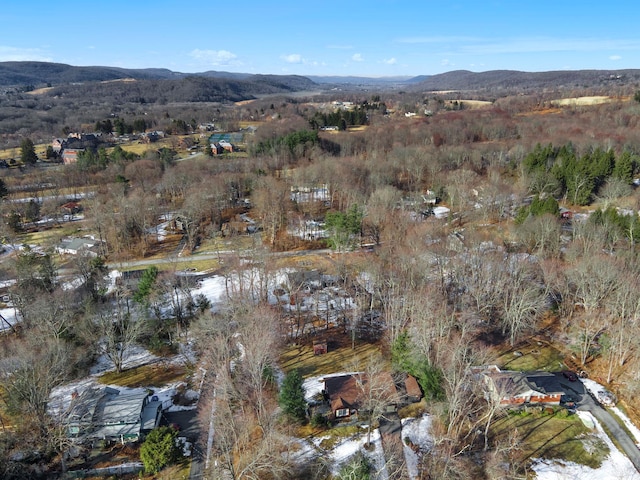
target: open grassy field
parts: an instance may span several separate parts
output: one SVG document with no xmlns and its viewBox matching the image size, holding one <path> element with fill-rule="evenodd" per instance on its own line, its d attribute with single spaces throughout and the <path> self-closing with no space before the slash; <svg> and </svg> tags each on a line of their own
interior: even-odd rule
<svg viewBox="0 0 640 480">
<path fill-rule="evenodd" d="M 327 353 L 322 355 L 314 355 L 311 341 L 299 345 L 286 348 L 280 357 L 280 365 L 285 372 L 297 369 L 304 378 L 325 374 L 335 373 L 357 369 L 362 369 L 370 356 L 379 352 L 379 345 L 357 341 L 353 350 L 350 345 L 344 345 L 348 339 L 342 339 L 343 346 L 331 348 L 331 342 Z"/>
<path fill-rule="evenodd" d="M 19 146 L 14 148 L 9 148 L 0 150 L 0 159 L 7 160 L 12 158 L 19 162 L 20 162 L 21 151 Z M 46 152 L 46 148 L 51 144 L 35 144 L 34 146 L 37 154 L 42 160 L 44 157 Z"/>
<path fill-rule="evenodd" d="M 524 463 L 533 458 L 560 459 L 585 465 L 594 468 L 598 468 L 609 453 L 609 449 L 603 441 L 597 437 L 589 434 L 589 430 L 575 414 L 565 417 L 561 415 L 532 414 L 507 414 L 495 421 L 491 429 L 491 435 L 495 441 L 508 441 L 513 433 L 517 432 L 520 462 Z"/>
<path fill-rule="evenodd" d="M 125 370 L 121 373 L 113 372 L 107 372 L 99 377 L 99 382 L 105 384 L 132 388 L 139 387 L 155 387 L 178 381 L 184 380 L 188 372 L 184 366 L 176 365 L 168 365 L 159 363 L 149 364 Z"/>
<path fill-rule="evenodd" d="M 586 96 L 582 97 L 578 97 L 559 99 L 551 101 L 551 104 L 558 106 L 586 106 L 597 105 L 610 102 L 615 100 L 615 97 L 605 96 Z"/>
<path fill-rule="evenodd" d="M 62 238 L 81 234 L 80 225 L 78 222 L 70 222 L 66 223 L 63 223 L 58 226 L 38 231 L 30 232 L 26 232 L 19 235 L 16 243 L 21 245 L 25 244 L 32 245 L 38 245 L 45 247 L 56 245 Z"/>
<path fill-rule="evenodd" d="M 549 344 L 533 341 L 531 341 L 505 352 L 497 358 L 496 363 L 502 369 L 521 371 L 539 370 L 548 371 L 560 371 L 567 368 L 563 361 L 565 356 L 556 348 Z"/>
<path fill-rule="evenodd" d="M 456 100 L 459 104 L 463 104 L 464 108 L 468 108 L 473 109 L 485 107 L 489 106 L 494 103 L 490 101 L 474 100 L 462 99 L 460 100 Z M 449 106 L 454 105 L 454 100 L 450 100 L 446 102 Z"/>
</svg>

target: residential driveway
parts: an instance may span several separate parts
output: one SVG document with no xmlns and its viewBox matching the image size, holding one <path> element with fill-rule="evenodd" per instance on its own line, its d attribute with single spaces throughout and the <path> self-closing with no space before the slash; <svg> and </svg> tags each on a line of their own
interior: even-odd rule
<svg viewBox="0 0 640 480">
<path fill-rule="evenodd" d="M 397 413 L 388 413 L 379 420 L 379 427 L 386 464 L 386 468 L 390 478 L 397 480 L 408 480 L 409 476 L 405 462 L 401 436 L 402 428 L 401 420 Z"/>
<path fill-rule="evenodd" d="M 626 455 L 631 461 L 637 470 L 640 472 L 640 451 L 633 440 L 619 424 L 608 410 L 601 406 L 590 394 L 580 381 L 570 382 L 563 377 L 560 380 L 560 384 L 569 391 L 577 400 L 577 409 L 590 412 L 603 425 L 607 428 L 611 435 L 618 443 Z"/>
<path fill-rule="evenodd" d="M 382 435 L 396 435 L 400 438 L 402 427 L 401 421 L 397 413 L 388 413 L 384 415 L 386 416 L 380 418 L 379 423 L 379 430 Z"/>
<path fill-rule="evenodd" d="M 200 426 L 197 418 L 198 414 L 198 410 L 189 410 L 178 412 L 164 412 L 162 419 L 161 424 L 166 425 L 177 425 L 180 429 L 180 436 L 186 437 L 192 444 L 192 449 L 190 474 L 189 478 L 193 480 L 198 480 L 204 478 L 204 456 L 200 436 Z"/>
<path fill-rule="evenodd" d="M 179 428 L 179 436 L 185 437 L 192 442 L 196 440 L 199 434 L 199 425 L 197 419 L 197 410 L 188 410 L 176 412 L 164 412 L 161 424 L 166 425 L 177 425 Z"/>
</svg>

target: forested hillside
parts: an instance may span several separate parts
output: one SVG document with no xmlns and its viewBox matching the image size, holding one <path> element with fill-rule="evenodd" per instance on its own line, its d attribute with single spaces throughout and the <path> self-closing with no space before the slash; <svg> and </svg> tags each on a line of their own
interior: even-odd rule
<svg viewBox="0 0 640 480">
<path fill-rule="evenodd" d="M 640 258 L 639 254 L 640 93 L 608 72 L 589 73 L 596 83 L 580 90 L 581 78 L 552 72 L 537 79 L 521 73 L 496 72 L 483 79 L 488 91 L 436 93 L 432 82 L 410 91 L 336 91 L 315 95 L 286 95 L 313 86 L 303 78 L 256 76 L 240 81 L 197 77 L 55 86 L 44 93 L 7 93 L 0 110 L 3 139 L 15 149 L 3 149 L 0 173 L 0 323 L 4 332 L 0 338 L 0 477 L 63 478 L 64 469 L 89 470 L 108 464 L 143 461 L 149 477 L 162 468 L 176 479 L 183 460 L 172 449 L 153 464 L 157 435 L 139 429 L 128 444 L 90 415 L 82 422 L 69 416 L 76 406 L 106 385 L 172 414 L 184 407 L 200 425 L 159 431 L 171 447 L 177 435 L 191 436 L 206 478 L 301 479 L 374 478 L 525 479 L 545 461 L 589 468 L 595 476 L 613 448 L 577 417 L 575 408 L 596 410 L 577 373 L 612 392 L 628 417 L 638 425 L 640 388 Z M 482 375 L 507 371 L 553 378 L 553 400 L 520 400 L 498 384 L 493 390 Z M 328 375 L 351 375 L 351 388 L 334 404 L 313 389 Z M 54 132 L 73 144 L 98 131 L 63 165 L 50 142 Z M 564 85 L 567 89 L 538 89 L 538 81 Z M 423 426 L 422 440 L 409 433 L 411 423 Z M 626 426 L 622 434 L 633 447 L 633 428 Z M 478 87 L 474 74 L 459 74 Z M 356 443 L 357 456 L 343 454 Z"/>
</svg>

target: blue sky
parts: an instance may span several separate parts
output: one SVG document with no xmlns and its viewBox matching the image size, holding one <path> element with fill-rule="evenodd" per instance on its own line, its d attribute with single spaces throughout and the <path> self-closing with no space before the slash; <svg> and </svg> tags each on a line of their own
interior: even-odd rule
<svg viewBox="0 0 640 480">
<path fill-rule="evenodd" d="M 256 73 L 316 75 L 401 76 L 428 75 L 461 69 L 476 71 L 507 69 L 530 71 L 640 68 L 639 3 L 625 1 L 519 0 L 472 1 L 464 0 L 340 0 L 244 0 L 240 1 L 116 0 L 105 2 L 38 0 L 7 0 L 0 10 L 0 61 L 35 60 L 81 65 L 118 66 L 128 68 L 165 68 L 182 72 L 199 72 L 210 70 Z"/>
</svg>

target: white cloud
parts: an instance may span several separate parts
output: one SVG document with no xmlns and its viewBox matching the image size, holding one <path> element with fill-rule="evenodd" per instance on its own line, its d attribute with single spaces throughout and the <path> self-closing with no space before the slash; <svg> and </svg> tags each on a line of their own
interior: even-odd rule
<svg viewBox="0 0 640 480">
<path fill-rule="evenodd" d="M 286 62 L 289 63 L 295 64 L 299 64 L 304 62 L 304 60 L 300 54 L 291 54 L 287 55 L 282 55 L 280 58 Z"/>
<path fill-rule="evenodd" d="M 397 59 L 395 57 L 393 57 L 391 58 L 382 60 L 384 61 L 382 62 L 388 65 L 394 65 L 397 63 Z"/>
<path fill-rule="evenodd" d="M 0 61 L 34 61 L 51 62 L 54 60 L 48 55 L 39 49 L 19 48 L 7 46 L 0 46 Z"/>
<path fill-rule="evenodd" d="M 356 62 L 360 62 L 364 61 L 364 59 L 360 53 L 355 53 L 351 58 L 352 60 Z"/>
<path fill-rule="evenodd" d="M 237 60 L 237 55 L 227 50 L 206 50 L 194 49 L 189 54 L 192 58 L 212 66 L 224 66 L 241 65 L 241 62 Z"/>
<path fill-rule="evenodd" d="M 622 56 L 618 55 L 613 55 L 608 58 L 613 61 L 617 61 L 622 59 Z"/>
<path fill-rule="evenodd" d="M 455 64 L 448 59 L 444 59 L 440 62 L 442 66 L 454 66 Z"/>
</svg>

